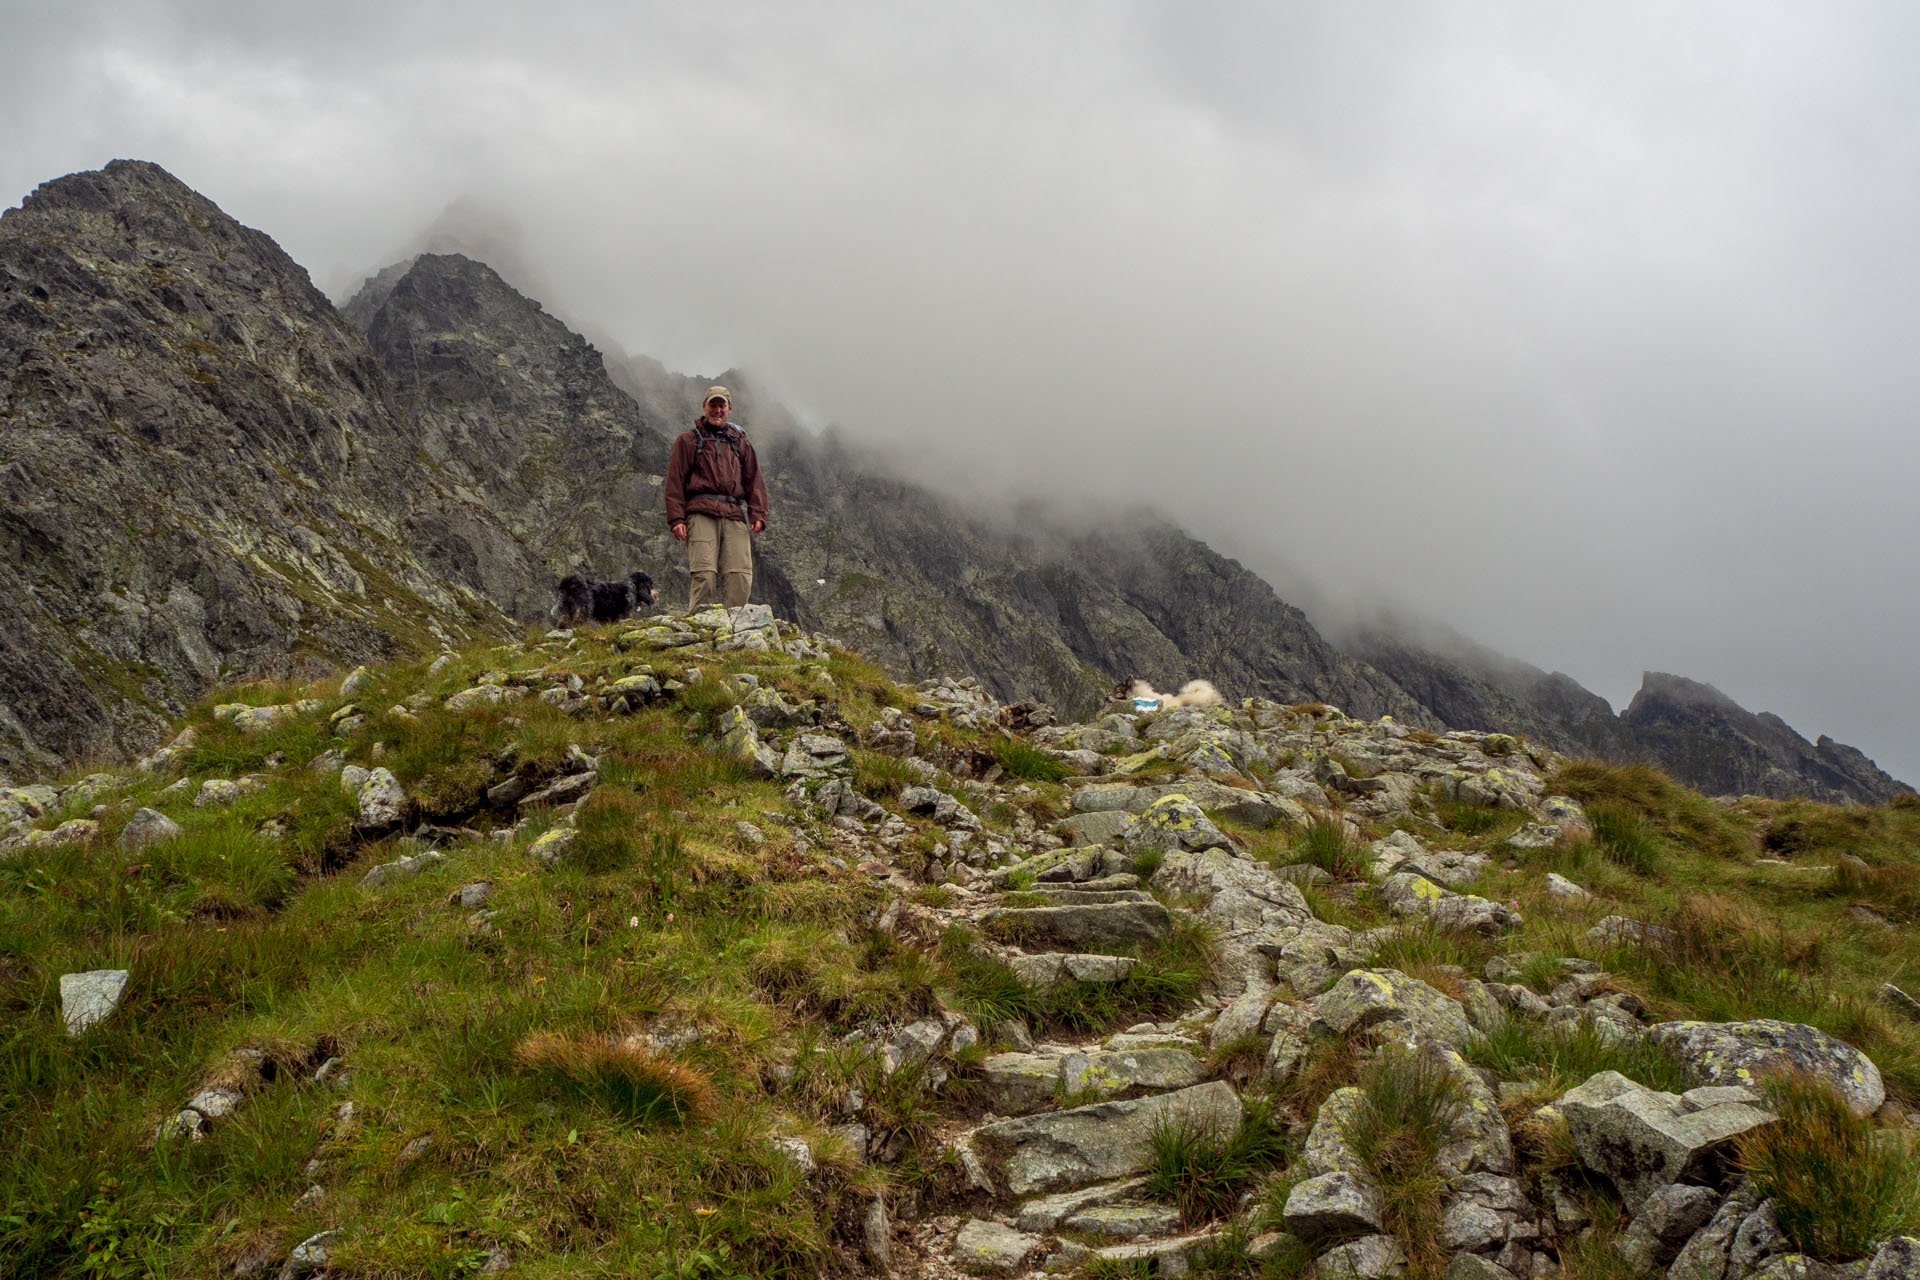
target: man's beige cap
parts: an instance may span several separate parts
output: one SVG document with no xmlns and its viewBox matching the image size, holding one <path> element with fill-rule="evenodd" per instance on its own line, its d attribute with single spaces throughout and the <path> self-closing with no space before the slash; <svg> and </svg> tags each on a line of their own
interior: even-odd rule
<svg viewBox="0 0 1920 1280">
<path fill-rule="evenodd" d="M 702 401 L 703 406 L 716 398 L 722 399 L 731 407 L 731 393 L 725 386 L 715 385 L 708 388 Z"/>
</svg>

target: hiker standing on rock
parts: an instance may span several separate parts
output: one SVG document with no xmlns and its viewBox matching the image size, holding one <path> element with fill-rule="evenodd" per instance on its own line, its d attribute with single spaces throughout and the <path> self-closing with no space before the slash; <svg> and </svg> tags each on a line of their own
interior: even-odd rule
<svg viewBox="0 0 1920 1280">
<path fill-rule="evenodd" d="M 700 417 L 674 443 L 666 472 L 664 492 L 667 519 L 674 539 L 687 543 L 690 575 L 689 609 L 696 610 L 719 600 L 730 608 L 747 604 L 753 577 L 751 535 L 765 529 L 769 501 L 754 449 L 742 430 L 728 422 L 732 408 L 729 389 L 718 385 L 708 388 Z"/>
</svg>

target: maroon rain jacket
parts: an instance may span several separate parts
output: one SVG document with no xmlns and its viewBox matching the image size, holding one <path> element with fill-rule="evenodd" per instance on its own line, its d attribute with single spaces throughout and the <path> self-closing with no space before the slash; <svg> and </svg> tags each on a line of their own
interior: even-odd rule
<svg viewBox="0 0 1920 1280">
<path fill-rule="evenodd" d="M 753 446 L 740 429 L 730 424 L 716 431 L 699 418 L 693 429 L 682 433 L 673 445 L 665 476 L 664 493 L 668 525 L 684 521 L 689 514 L 701 514 L 730 520 L 766 521 L 769 502 Z"/>
</svg>

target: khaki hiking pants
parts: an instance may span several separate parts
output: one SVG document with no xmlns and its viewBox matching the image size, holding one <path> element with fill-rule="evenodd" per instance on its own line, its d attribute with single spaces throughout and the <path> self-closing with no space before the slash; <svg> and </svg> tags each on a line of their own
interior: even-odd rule
<svg viewBox="0 0 1920 1280">
<path fill-rule="evenodd" d="M 696 610 L 716 602 L 716 582 L 721 587 L 717 597 L 729 608 L 747 604 L 752 584 L 751 532 L 746 522 L 693 513 L 687 517 L 690 580 L 689 610 Z"/>
</svg>

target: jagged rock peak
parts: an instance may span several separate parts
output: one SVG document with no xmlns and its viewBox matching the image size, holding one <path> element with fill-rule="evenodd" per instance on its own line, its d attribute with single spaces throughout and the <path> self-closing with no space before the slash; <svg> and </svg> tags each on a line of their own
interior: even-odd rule
<svg viewBox="0 0 1920 1280">
<path fill-rule="evenodd" d="M 0 598 L 14 602 L 0 609 L 0 766 L 29 771 L 78 754 L 143 748 L 169 714 L 227 674 L 295 671 L 383 654 L 505 621 L 487 600 L 449 585 L 430 564 L 444 549 L 408 526 L 416 511 L 462 507 L 420 463 L 373 353 L 281 248 L 153 164 L 118 160 L 103 170 L 52 181 L 0 217 L 0 547 Z"/>
</svg>

